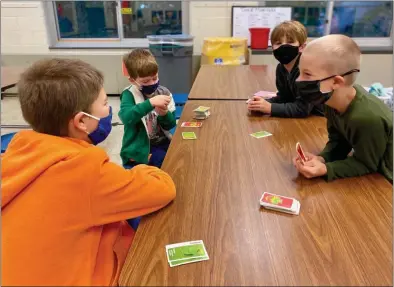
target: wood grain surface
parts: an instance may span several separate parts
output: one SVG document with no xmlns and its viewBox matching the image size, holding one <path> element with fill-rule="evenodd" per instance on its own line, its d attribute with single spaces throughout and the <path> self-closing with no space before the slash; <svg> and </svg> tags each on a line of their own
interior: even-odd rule
<svg viewBox="0 0 394 287">
<path fill-rule="evenodd" d="M 225 66 L 203 65 L 198 73 L 189 95 L 189 99 L 204 99 L 239 100 L 246 100 L 252 97 L 254 93 L 263 90 L 276 92 L 275 77 L 276 66 L 249 66 L 245 65 L 239 66 Z"/>
<path fill-rule="evenodd" d="M 312 117 L 305 119 L 283 119 L 264 117 L 249 117 L 245 103 L 237 101 L 187 101 L 180 123 L 192 120 L 192 110 L 200 105 L 210 106 L 212 115 L 204 121 L 201 128 L 177 128 L 163 167 L 174 179 L 177 189 L 177 196 L 174 202 L 164 209 L 143 218 L 121 274 L 120 285 L 137 286 L 247 286 L 304 286 L 309 285 L 372 286 L 393 284 L 392 243 L 392 187 L 379 173 L 356 178 L 343 179 L 328 183 L 319 178 L 308 180 L 299 175 L 290 162 L 295 154 L 295 145 L 298 140 L 308 152 L 317 153 L 324 147 L 327 137 L 324 118 Z M 164 245 L 200 239 L 204 241 L 210 260 L 172 268 L 168 265 Z M 266 191 L 296 198 L 301 202 L 300 216 L 296 216 L 260 209 L 259 198 Z M 253 138 L 248 134 L 262 130 L 270 131 L 274 136 L 259 139 Z M 193 131 L 197 133 L 198 140 L 182 140 L 181 131 Z"/>
<path fill-rule="evenodd" d="M 20 76 L 26 68 L 16 67 L 1 67 L 1 91 L 3 91 L 7 89 L 15 86 L 19 80 Z"/>
</svg>

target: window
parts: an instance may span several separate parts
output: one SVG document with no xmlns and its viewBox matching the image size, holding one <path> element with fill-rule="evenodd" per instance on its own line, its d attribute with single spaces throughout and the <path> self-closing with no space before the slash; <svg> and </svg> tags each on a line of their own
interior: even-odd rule
<svg viewBox="0 0 394 287">
<path fill-rule="evenodd" d="M 323 1 L 267 1 L 265 6 L 274 7 L 292 7 L 292 19 L 298 21 L 304 25 L 307 29 L 309 37 L 319 37 L 325 35 L 325 28 L 326 10 L 327 2 Z"/>
<path fill-rule="evenodd" d="M 55 3 L 59 37 L 60 39 L 71 38 L 119 38 L 118 32 L 116 14 L 116 7 L 117 3 L 113 1 L 104 2 L 100 1 L 56 1 Z"/>
<path fill-rule="evenodd" d="M 121 0 L 83 1 L 59 1 L 43 1 L 46 9 L 51 46 L 56 47 L 108 48 L 113 47 L 125 48 L 134 47 L 148 47 L 147 35 L 155 35 L 188 33 L 189 2 L 198 0 L 161 1 L 125 1 Z M 275 7 L 292 7 L 292 19 L 297 20 L 306 26 L 310 39 L 333 33 L 344 34 L 354 38 L 357 43 L 362 47 L 370 46 L 390 49 L 392 45 L 393 25 L 393 1 L 356 1 L 352 0 L 318 1 L 272 1 L 257 1 L 260 6 Z M 208 5 L 205 9 L 213 9 Z"/>
<path fill-rule="evenodd" d="M 122 14 L 123 34 L 125 38 L 144 38 L 148 35 L 181 34 L 182 34 L 182 6 L 180 1 L 164 1 L 160 2 L 140 1 L 122 1 L 122 8 L 121 10 Z"/>
<path fill-rule="evenodd" d="M 369 37 L 373 38 L 378 37 L 390 37 L 392 27 L 393 11 L 393 2 L 383 1 L 363 1 L 359 2 L 339 1 L 334 3 L 333 16 L 331 22 L 331 33 L 336 33 L 344 34 L 350 37 Z"/>
<path fill-rule="evenodd" d="M 188 11 L 188 4 L 181 0 L 175 1 L 124 1 L 118 0 L 108 1 L 66 1 L 45 1 L 45 6 L 50 34 L 51 45 L 55 47 L 81 47 L 85 48 L 94 47 L 126 47 L 147 47 L 148 43 L 146 36 L 151 35 L 178 34 L 187 33 L 187 28 L 183 23 L 183 14 Z"/>
</svg>

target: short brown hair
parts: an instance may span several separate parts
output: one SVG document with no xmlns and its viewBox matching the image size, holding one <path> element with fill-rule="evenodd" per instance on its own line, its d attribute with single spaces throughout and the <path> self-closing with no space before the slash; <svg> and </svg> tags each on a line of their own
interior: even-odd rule
<svg viewBox="0 0 394 287">
<path fill-rule="evenodd" d="M 293 42 L 298 41 L 302 46 L 307 40 L 307 31 L 304 25 L 303 26 L 300 22 L 293 20 L 289 21 L 285 21 L 281 23 L 275 27 L 271 34 L 271 43 L 273 44 L 276 42 L 280 41 L 285 37 L 288 42 Z"/>
<path fill-rule="evenodd" d="M 91 106 L 98 96 L 103 86 L 103 74 L 91 65 L 80 60 L 74 59 L 58 59 L 54 58 L 41 60 L 35 63 L 23 73 L 18 84 L 18 90 L 22 113 L 24 118 L 32 127 L 37 132 L 58 136 L 67 136 L 68 132 L 68 122 L 77 113 L 81 111 L 90 112 Z"/>
<path fill-rule="evenodd" d="M 156 75 L 158 72 L 158 65 L 153 55 L 150 51 L 143 49 L 136 49 L 131 52 L 127 54 L 123 57 L 123 61 L 128 73 L 131 78 L 135 80 L 139 77 L 147 77 Z"/>
<path fill-rule="evenodd" d="M 314 64 L 319 66 L 322 69 L 333 75 L 341 75 L 352 70 L 359 70 L 361 63 L 361 52 L 359 47 L 353 39 L 345 35 L 335 34 L 331 34 L 316 39 L 308 43 L 303 53 L 316 55 L 319 59 Z M 349 75 L 345 76 L 345 84 L 352 85 L 356 80 L 358 73 L 356 72 Z"/>
</svg>

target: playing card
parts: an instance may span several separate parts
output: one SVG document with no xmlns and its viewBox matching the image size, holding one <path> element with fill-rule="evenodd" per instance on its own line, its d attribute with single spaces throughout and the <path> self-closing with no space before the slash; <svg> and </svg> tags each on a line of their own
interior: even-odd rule
<svg viewBox="0 0 394 287">
<path fill-rule="evenodd" d="M 260 91 L 256 93 L 255 92 L 254 96 L 262 97 L 263 98 L 268 99 L 276 96 L 276 93 L 275 92 L 267 91 Z"/>
<path fill-rule="evenodd" d="M 202 126 L 202 122 L 183 122 L 181 125 L 181 127 L 200 127 Z"/>
<path fill-rule="evenodd" d="M 193 241 L 174 244 L 166 246 L 166 252 L 168 261 L 171 267 L 199 261 L 209 260 L 209 257 L 205 248 L 205 246 L 202 240 L 196 240 L 198 241 Z"/>
<path fill-rule="evenodd" d="M 290 209 L 292 207 L 294 199 L 278 195 L 265 192 L 264 192 L 260 200 L 261 203 L 265 203 L 279 207 L 286 208 Z"/>
<path fill-rule="evenodd" d="M 198 112 L 202 113 L 207 112 L 210 108 L 208 107 L 200 106 L 194 110 L 194 112 Z"/>
<path fill-rule="evenodd" d="M 264 192 L 260 200 L 260 205 L 267 209 L 293 214 L 298 215 L 300 210 L 300 203 L 296 199 L 282 196 L 265 192 Z"/>
<path fill-rule="evenodd" d="M 257 139 L 266 137 L 271 136 L 272 136 L 272 134 L 266 131 L 259 131 L 261 132 L 257 132 L 250 134 L 251 136 L 257 138 Z"/>
<path fill-rule="evenodd" d="M 192 140 L 197 139 L 196 134 L 193 132 L 182 132 L 182 135 L 183 139 L 190 140 Z"/>
<path fill-rule="evenodd" d="M 300 158 L 303 163 L 307 161 L 307 159 L 299 142 L 296 143 L 296 148 L 297 154 L 298 154 Z"/>
</svg>

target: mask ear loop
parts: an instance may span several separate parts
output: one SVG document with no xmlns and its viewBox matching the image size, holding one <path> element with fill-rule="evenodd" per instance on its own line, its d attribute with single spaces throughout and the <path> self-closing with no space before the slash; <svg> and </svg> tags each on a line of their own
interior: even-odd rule
<svg viewBox="0 0 394 287">
<path fill-rule="evenodd" d="M 360 70 L 358 69 L 353 69 L 343 74 L 339 75 L 339 76 L 343 77 L 351 74 L 356 72 L 360 72 Z M 319 83 L 326 80 L 333 78 L 334 77 L 338 75 L 333 75 L 328 77 L 327 77 L 323 79 L 319 80 Z"/>
<path fill-rule="evenodd" d="M 83 114 L 98 121 L 100 121 L 100 118 L 94 116 L 84 112 L 82 112 Z"/>
</svg>

